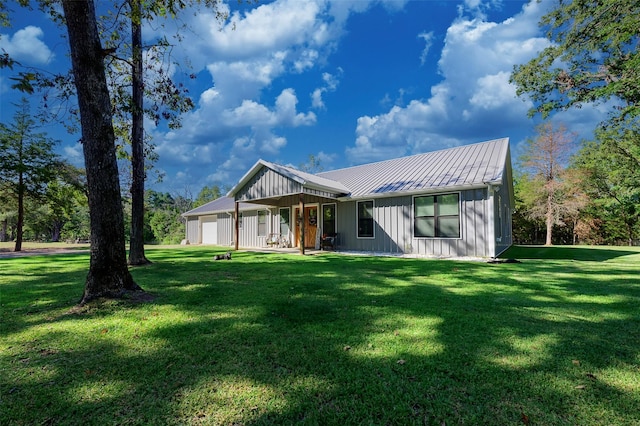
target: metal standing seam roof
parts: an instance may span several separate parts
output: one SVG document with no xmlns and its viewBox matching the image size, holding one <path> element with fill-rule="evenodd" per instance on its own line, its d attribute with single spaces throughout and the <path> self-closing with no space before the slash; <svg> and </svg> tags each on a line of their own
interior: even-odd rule
<svg viewBox="0 0 640 426">
<path fill-rule="evenodd" d="M 182 214 L 183 217 L 191 216 L 195 216 L 235 211 L 235 201 L 233 197 L 224 196 L 219 198 Z M 268 206 L 259 204 L 241 202 L 239 206 L 239 210 L 254 210 L 262 208 L 268 208 Z"/>
<path fill-rule="evenodd" d="M 293 168 L 259 160 L 227 195 L 183 214 L 182 216 L 189 216 L 234 211 L 234 202 L 233 194 L 243 186 L 263 167 L 267 167 L 307 187 L 343 194 L 349 198 L 376 197 L 400 193 L 410 193 L 448 188 L 469 188 L 501 183 L 509 150 L 509 138 L 502 138 L 489 141 L 420 154 L 315 174 L 307 173 Z M 267 205 L 241 202 L 239 207 L 241 211 L 259 208 L 268 208 Z"/>
<path fill-rule="evenodd" d="M 389 160 L 321 173 L 318 176 L 340 182 L 350 189 L 349 198 L 388 195 L 394 193 L 418 192 L 446 188 L 460 188 L 485 186 L 490 183 L 500 183 L 505 170 L 507 155 L 509 148 L 509 138 L 503 138 L 490 141 Z"/>
</svg>

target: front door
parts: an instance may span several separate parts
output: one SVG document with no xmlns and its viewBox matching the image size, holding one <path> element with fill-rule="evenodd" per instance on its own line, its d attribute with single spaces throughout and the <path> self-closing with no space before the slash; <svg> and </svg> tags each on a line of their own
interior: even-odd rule
<svg viewBox="0 0 640 426">
<path fill-rule="evenodd" d="M 318 206 L 305 206 L 304 211 L 304 236 L 305 248 L 315 248 L 317 234 L 318 220 L 319 220 L 318 213 Z M 295 229 L 295 246 L 299 248 L 300 234 L 300 226 L 299 222 Z M 295 217 L 299 218 L 299 208 L 295 208 Z"/>
</svg>

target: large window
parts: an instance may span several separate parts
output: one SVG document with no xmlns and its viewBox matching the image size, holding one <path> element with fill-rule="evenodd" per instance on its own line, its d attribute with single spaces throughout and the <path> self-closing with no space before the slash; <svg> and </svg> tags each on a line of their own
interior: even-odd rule
<svg viewBox="0 0 640 426">
<path fill-rule="evenodd" d="M 414 197 L 414 234 L 416 237 L 439 238 L 460 238 L 459 194 L 448 194 L 429 196 Z"/>
<path fill-rule="evenodd" d="M 257 230 L 258 236 L 266 236 L 266 225 L 267 223 L 266 218 L 267 216 L 265 211 L 261 210 L 257 212 Z"/>
<path fill-rule="evenodd" d="M 322 206 L 322 221 L 323 219 L 322 226 L 323 234 L 328 235 L 336 233 L 336 204 L 326 204 Z"/>
<path fill-rule="evenodd" d="M 358 238 L 370 238 L 374 237 L 374 230 L 373 207 L 373 201 L 362 201 L 357 203 L 357 210 L 358 232 L 357 234 Z"/>
</svg>

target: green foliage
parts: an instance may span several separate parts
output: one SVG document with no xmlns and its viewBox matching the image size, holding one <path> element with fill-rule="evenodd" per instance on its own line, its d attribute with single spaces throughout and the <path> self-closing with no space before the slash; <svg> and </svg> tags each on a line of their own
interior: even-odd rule
<svg viewBox="0 0 640 426">
<path fill-rule="evenodd" d="M 196 198 L 193 203 L 193 207 L 195 208 L 217 199 L 223 195 L 221 188 L 217 185 L 213 185 L 211 186 L 207 186 L 203 187 Z"/>
<path fill-rule="evenodd" d="M 191 201 L 180 195 L 174 196 L 168 193 L 163 193 L 151 190 L 147 190 L 146 195 L 147 222 L 149 225 L 149 232 L 146 242 L 157 242 L 163 244 L 175 244 L 180 242 L 185 237 L 185 226 L 184 221 L 180 215 L 190 209 L 192 205 Z"/>
<path fill-rule="evenodd" d="M 599 222 L 603 232 L 603 242 L 610 243 L 625 241 L 630 244 L 640 235 L 640 127 L 637 119 L 629 118 L 612 126 L 599 128 L 596 133 L 596 139 L 585 144 L 574 160 L 575 167 L 583 173 L 584 177 L 583 187 L 593 200 L 593 206 L 588 214 Z"/>
<path fill-rule="evenodd" d="M 24 98 L 11 124 L 0 123 L 0 180 L 8 184 L 8 189 L 17 197 L 20 192 L 33 197 L 41 196 L 45 191 L 47 183 L 53 178 L 55 171 L 59 166 L 58 156 L 53 152 L 54 146 L 59 142 L 47 137 L 44 133 L 36 133 L 35 121 L 30 114 L 28 101 Z"/>
<path fill-rule="evenodd" d="M 234 252 L 232 261 L 211 262 L 211 257 L 224 251 L 198 247 L 146 250 L 153 264 L 132 271 L 136 281 L 156 297 L 151 302 L 112 301 L 76 308 L 78 285 L 86 275 L 87 253 L 0 260 L 0 291 L 2 295 L 0 346 L 0 415 L 5 424 L 293 424 L 326 425 L 365 424 L 414 425 L 633 425 L 640 410 L 638 364 L 640 321 L 640 251 L 636 248 L 520 248 L 513 252 L 523 263 L 494 265 L 472 262 L 331 255 L 309 256 Z"/>
<path fill-rule="evenodd" d="M 3 189 L 1 199 L 0 215 L 15 212 L 17 232 L 26 231 L 25 238 L 59 241 L 66 220 L 70 220 L 73 211 L 77 205 L 86 205 L 85 184 L 84 172 L 60 160 L 54 149 L 56 142 L 42 133 L 35 132 L 35 122 L 30 115 L 28 102 L 23 100 L 22 108 L 17 112 L 11 125 L 0 124 L 0 185 Z M 24 225 L 20 224 L 20 204 L 24 212 Z"/>
<path fill-rule="evenodd" d="M 537 199 L 540 197 L 539 188 L 533 185 L 533 182 L 529 175 L 517 172 L 514 175 L 514 188 L 515 208 L 512 217 L 512 224 L 515 244 L 544 244 L 545 240 L 545 226 L 544 221 L 537 217 L 532 216 L 529 212 L 532 206 L 538 203 Z"/>
<path fill-rule="evenodd" d="M 544 118 L 554 111 L 566 109 L 574 106 L 579 107 L 585 103 L 598 102 L 614 99 L 622 103 L 622 107 L 613 111 L 613 119 L 640 115 L 640 75 L 637 71 L 640 67 L 640 54 L 638 50 L 640 3 L 636 0 L 579 0 L 581 1 L 559 1 L 556 7 L 542 18 L 541 24 L 546 30 L 546 36 L 550 43 L 539 55 L 526 64 L 515 66 L 510 82 L 517 84 L 517 95 L 529 95 L 535 104 L 531 114 L 541 113 Z"/>
<path fill-rule="evenodd" d="M 185 234 L 184 225 L 180 219 L 180 212 L 173 210 L 158 210 L 153 212 L 150 219 L 150 225 L 154 235 L 158 242 L 162 244 L 174 244 L 178 243 L 183 239 Z"/>
</svg>

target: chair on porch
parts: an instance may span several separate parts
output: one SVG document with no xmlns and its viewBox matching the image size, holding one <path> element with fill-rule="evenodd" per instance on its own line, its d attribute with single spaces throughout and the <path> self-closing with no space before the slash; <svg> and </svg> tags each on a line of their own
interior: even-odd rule
<svg viewBox="0 0 640 426">
<path fill-rule="evenodd" d="M 270 234 L 269 234 L 265 241 L 267 246 L 270 247 L 281 247 L 282 239 L 280 234 L 278 233 L 272 233 Z"/>
<path fill-rule="evenodd" d="M 339 234 L 337 233 L 330 233 L 326 234 L 323 234 L 321 238 L 320 249 L 323 250 L 336 250 L 338 246 L 339 240 Z"/>
</svg>

